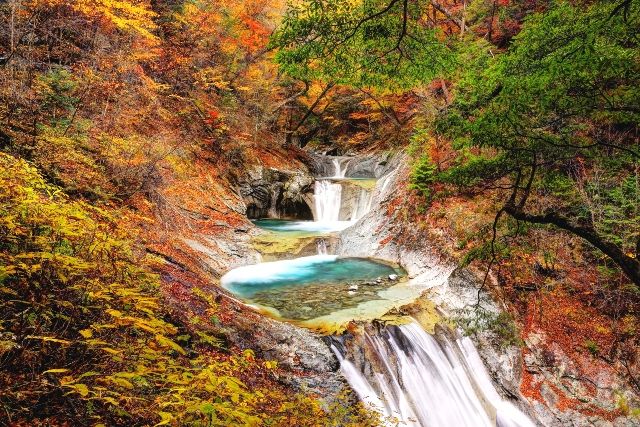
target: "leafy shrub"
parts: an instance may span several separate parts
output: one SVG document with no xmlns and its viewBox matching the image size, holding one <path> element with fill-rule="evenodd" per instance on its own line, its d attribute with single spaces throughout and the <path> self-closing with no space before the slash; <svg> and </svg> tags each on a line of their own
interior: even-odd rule
<svg viewBox="0 0 640 427">
<path fill-rule="evenodd" d="M 498 340 L 500 345 L 504 347 L 513 346 L 522 346 L 523 344 L 518 328 L 513 317 L 510 313 L 506 312 L 495 313 L 477 306 L 476 308 L 466 309 L 459 312 L 455 318 L 456 322 L 462 329 L 466 335 L 472 335 L 483 332 L 488 331 L 494 334 Z"/>
<path fill-rule="evenodd" d="M 419 159 L 413 167 L 411 178 L 411 188 L 420 191 L 425 198 L 430 199 L 432 195 L 432 184 L 436 181 L 437 171 L 437 167 L 427 155 Z"/>
</svg>

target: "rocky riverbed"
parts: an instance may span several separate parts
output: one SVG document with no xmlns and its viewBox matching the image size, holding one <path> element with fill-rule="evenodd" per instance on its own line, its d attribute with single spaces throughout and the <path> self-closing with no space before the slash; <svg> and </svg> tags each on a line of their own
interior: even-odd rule
<svg viewBox="0 0 640 427">
<path fill-rule="evenodd" d="M 384 300 L 379 296 L 379 292 L 397 283 L 401 278 L 397 275 L 381 277 L 376 280 L 354 280 L 347 282 L 317 284 L 306 286 L 293 286 L 285 288 L 280 288 L 259 292 L 250 298 L 250 302 L 264 306 L 276 309 L 279 316 L 285 319 L 298 320 L 310 320 L 318 317 L 325 316 L 338 311 L 352 308 L 369 301 Z"/>
</svg>

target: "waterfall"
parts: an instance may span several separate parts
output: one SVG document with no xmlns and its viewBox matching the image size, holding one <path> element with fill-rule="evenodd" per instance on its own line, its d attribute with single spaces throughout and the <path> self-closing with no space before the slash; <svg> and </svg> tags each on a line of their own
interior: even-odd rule
<svg viewBox="0 0 640 427">
<path fill-rule="evenodd" d="M 342 170 L 342 166 L 340 160 L 340 158 L 334 158 L 333 157 L 332 162 L 334 166 L 334 178 L 345 178 L 348 166 L 348 162 L 344 169 L 345 170 Z"/>
<path fill-rule="evenodd" d="M 357 178 L 352 179 L 347 177 L 347 171 L 353 158 L 330 157 L 334 170 L 334 175 L 330 177 L 318 178 L 315 183 L 314 198 L 315 208 L 314 219 L 317 224 L 332 224 L 340 230 L 344 229 L 357 221 L 370 211 L 373 197 L 373 191 L 362 186 L 358 191 L 356 186 Z"/>
<path fill-rule="evenodd" d="M 341 341 L 334 340 L 332 348 L 340 361 L 342 373 L 362 401 L 388 418 L 396 418 L 408 426 L 431 427 L 534 427 L 533 422 L 513 405 L 501 398 L 493 386 L 486 370 L 471 340 L 466 337 L 452 341 L 442 336 L 437 340 L 415 322 L 407 325 L 386 327 L 376 334 L 365 333 L 363 346 L 367 360 L 361 368 L 356 367 L 355 362 L 348 359 L 347 350 Z M 363 373 L 373 371 L 367 378 Z M 361 356 L 353 360 L 362 360 Z"/>
<path fill-rule="evenodd" d="M 372 192 L 364 189 L 365 188 L 361 189 L 355 204 L 353 205 L 351 214 L 350 215 L 350 221 L 357 221 L 369 212 L 371 208 L 372 198 Z"/>
<path fill-rule="evenodd" d="M 320 255 L 328 255 L 327 245 L 325 239 L 320 239 L 316 241 L 317 249 L 317 254 Z"/>
<path fill-rule="evenodd" d="M 319 180 L 315 182 L 315 192 L 314 196 L 315 200 L 316 216 L 315 220 L 321 222 L 334 222 L 339 221 L 339 217 L 341 204 L 342 187 L 340 184 L 334 183 L 328 180 Z"/>
</svg>

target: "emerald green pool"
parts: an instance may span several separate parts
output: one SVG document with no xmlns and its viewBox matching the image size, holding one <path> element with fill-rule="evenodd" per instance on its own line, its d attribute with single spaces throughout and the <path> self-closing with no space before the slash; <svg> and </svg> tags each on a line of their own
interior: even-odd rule
<svg viewBox="0 0 640 427">
<path fill-rule="evenodd" d="M 402 276 L 404 272 L 387 264 L 364 258 L 341 258 L 331 255 L 317 255 L 289 260 L 263 263 L 241 267 L 231 271 L 221 278 L 221 282 L 224 287 L 234 294 L 248 302 L 276 309 L 282 317 L 297 320 L 306 320 L 329 314 L 336 311 L 356 306 L 364 302 L 381 299 L 377 293 L 392 285 L 389 276 Z"/>
</svg>

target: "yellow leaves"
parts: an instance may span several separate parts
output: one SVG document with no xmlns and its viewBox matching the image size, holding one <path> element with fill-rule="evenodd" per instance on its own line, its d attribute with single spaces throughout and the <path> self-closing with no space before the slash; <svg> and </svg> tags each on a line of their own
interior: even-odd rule
<svg viewBox="0 0 640 427">
<path fill-rule="evenodd" d="M 154 427 L 156 427 L 170 424 L 171 423 L 175 420 L 175 418 L 172 413 L 164 412 L 158 412 L 159 417 L 160 416 L 161 420 L 160 422 L 154 425 Z"/>
<path fill-rule="evenodd" d="M 175 351 L 183 355 L 187 355 L 184 349 L 179 345 L 170 339 L 162 335 L 159 334 L 155 336 L 156 343 L 157 341 L 160 346 L 170 348 Z"/>
<path fill-rule="evenodd" d="M 29 335 L 24 338 L 29 339 L 40 340 L 44 342 L 52 342 L 67 345 L 71 344 L 71 342 L 67 340 L 59 339 L 54 337 L 44 336 L 39 336 Z"/>
<path fill-rule="evenodd" d="M 84 329 L 79 331 L 80 335 L 84 338 L 91 338 L 93 335 L 93 331 L 90 329 Z"/>
<path fill-rule="evenodd" d="M 245 359 L 250 360 L 254 360 L 255 358 L 255 353 L 253 350 L 249 349 L 245 349 L 243 352 L 243 355 Z"/>
<path fill-rule="evenodd" d="M 132 389 L 135 387 L 134 386 L 131 382 L 124 378 L 117 377 L 117 373 L 116 376 L 111 376 L 103 378 L 104 381 L 107 381 L 117 386 L 123 387 L 127 389 Z"/>
<path fill-rule="evenodd" d="M 110 404 L 114 406 L 119 406 L 120 404 L 120 402 L 114 398 L 109 396 L 104 396 L 106 397 L 101 397 L 100 400 L 106 403 Z"/>
<path fill-rule="evenodd" d="M 276 361 L 266 361 L 265 360 L 264 365 L 267 369 L 272 370 L 276 369 L 278 365 L 278 362 Z"/>
<path fill-rule="evenodd" d="M 78 393 L 83 398 L 88 396 L 89 394 L 89 389 L 87 385 L 85 384 L 79 383 L 77 384 L 69 384 L 62 386 L 64 387 L 72 389 L 71 390 L 68 394 L 74 393 Z"/>
<path fill-rule="evenodd" d="M 151 33 L 156 27 L 152 19 L 157 15 L 145 4 L 135 3 L 130 1 L 114 0 L 76 0 L 71 3 L 73 8 L 79 12 L 91 16 L 101 15 L 108 19 L 116 28 L 124 31 L 136 33 L 146 39 L 151 40 L 156 40 L 156 36 Z"/>
<path fill-rule="evenodd" d="M 108 309 L 107 308 L 106 313 L 114 317 L 115 318 L 120 318 L 124 315 L 123 314 L 121 311 L 113 309 Z"/>
<path fill-rule="evenodd" d="M 63 373 L 68 372 L 71 370 L 64 368 L 57 368 L 55 369 L 50 369 L 43 372 L 43 374 L 52 373 Z"/>
<path fill-rule="evenodd" d="M 221 91 L 230 90 L 230 82 L 224 78 L 222 72 L 213 68 L 207 67 L 208 68 L 203 68 L 194 74 L 194 78 L 199 85 L 204 89 L 214 88 Z"/>
<path fill-rule="evenodd" d="M 0 293 L 8 294 L 9 295 L 16 296 L 20 295 L 14 290 L 6 287 L 0 287 Z M 4 277 L 8 277 L 8 276 L 13 273 L 8 273 L 9 270 L 7 269 L 3 271 L 1 266 L 0 269 L 0 283 Z M 15 272 L 15 270 L 11 270 L 11 272 Z M 7 273 L 6 276 L 2 275 L 6 273 Z"/>
</svg>

